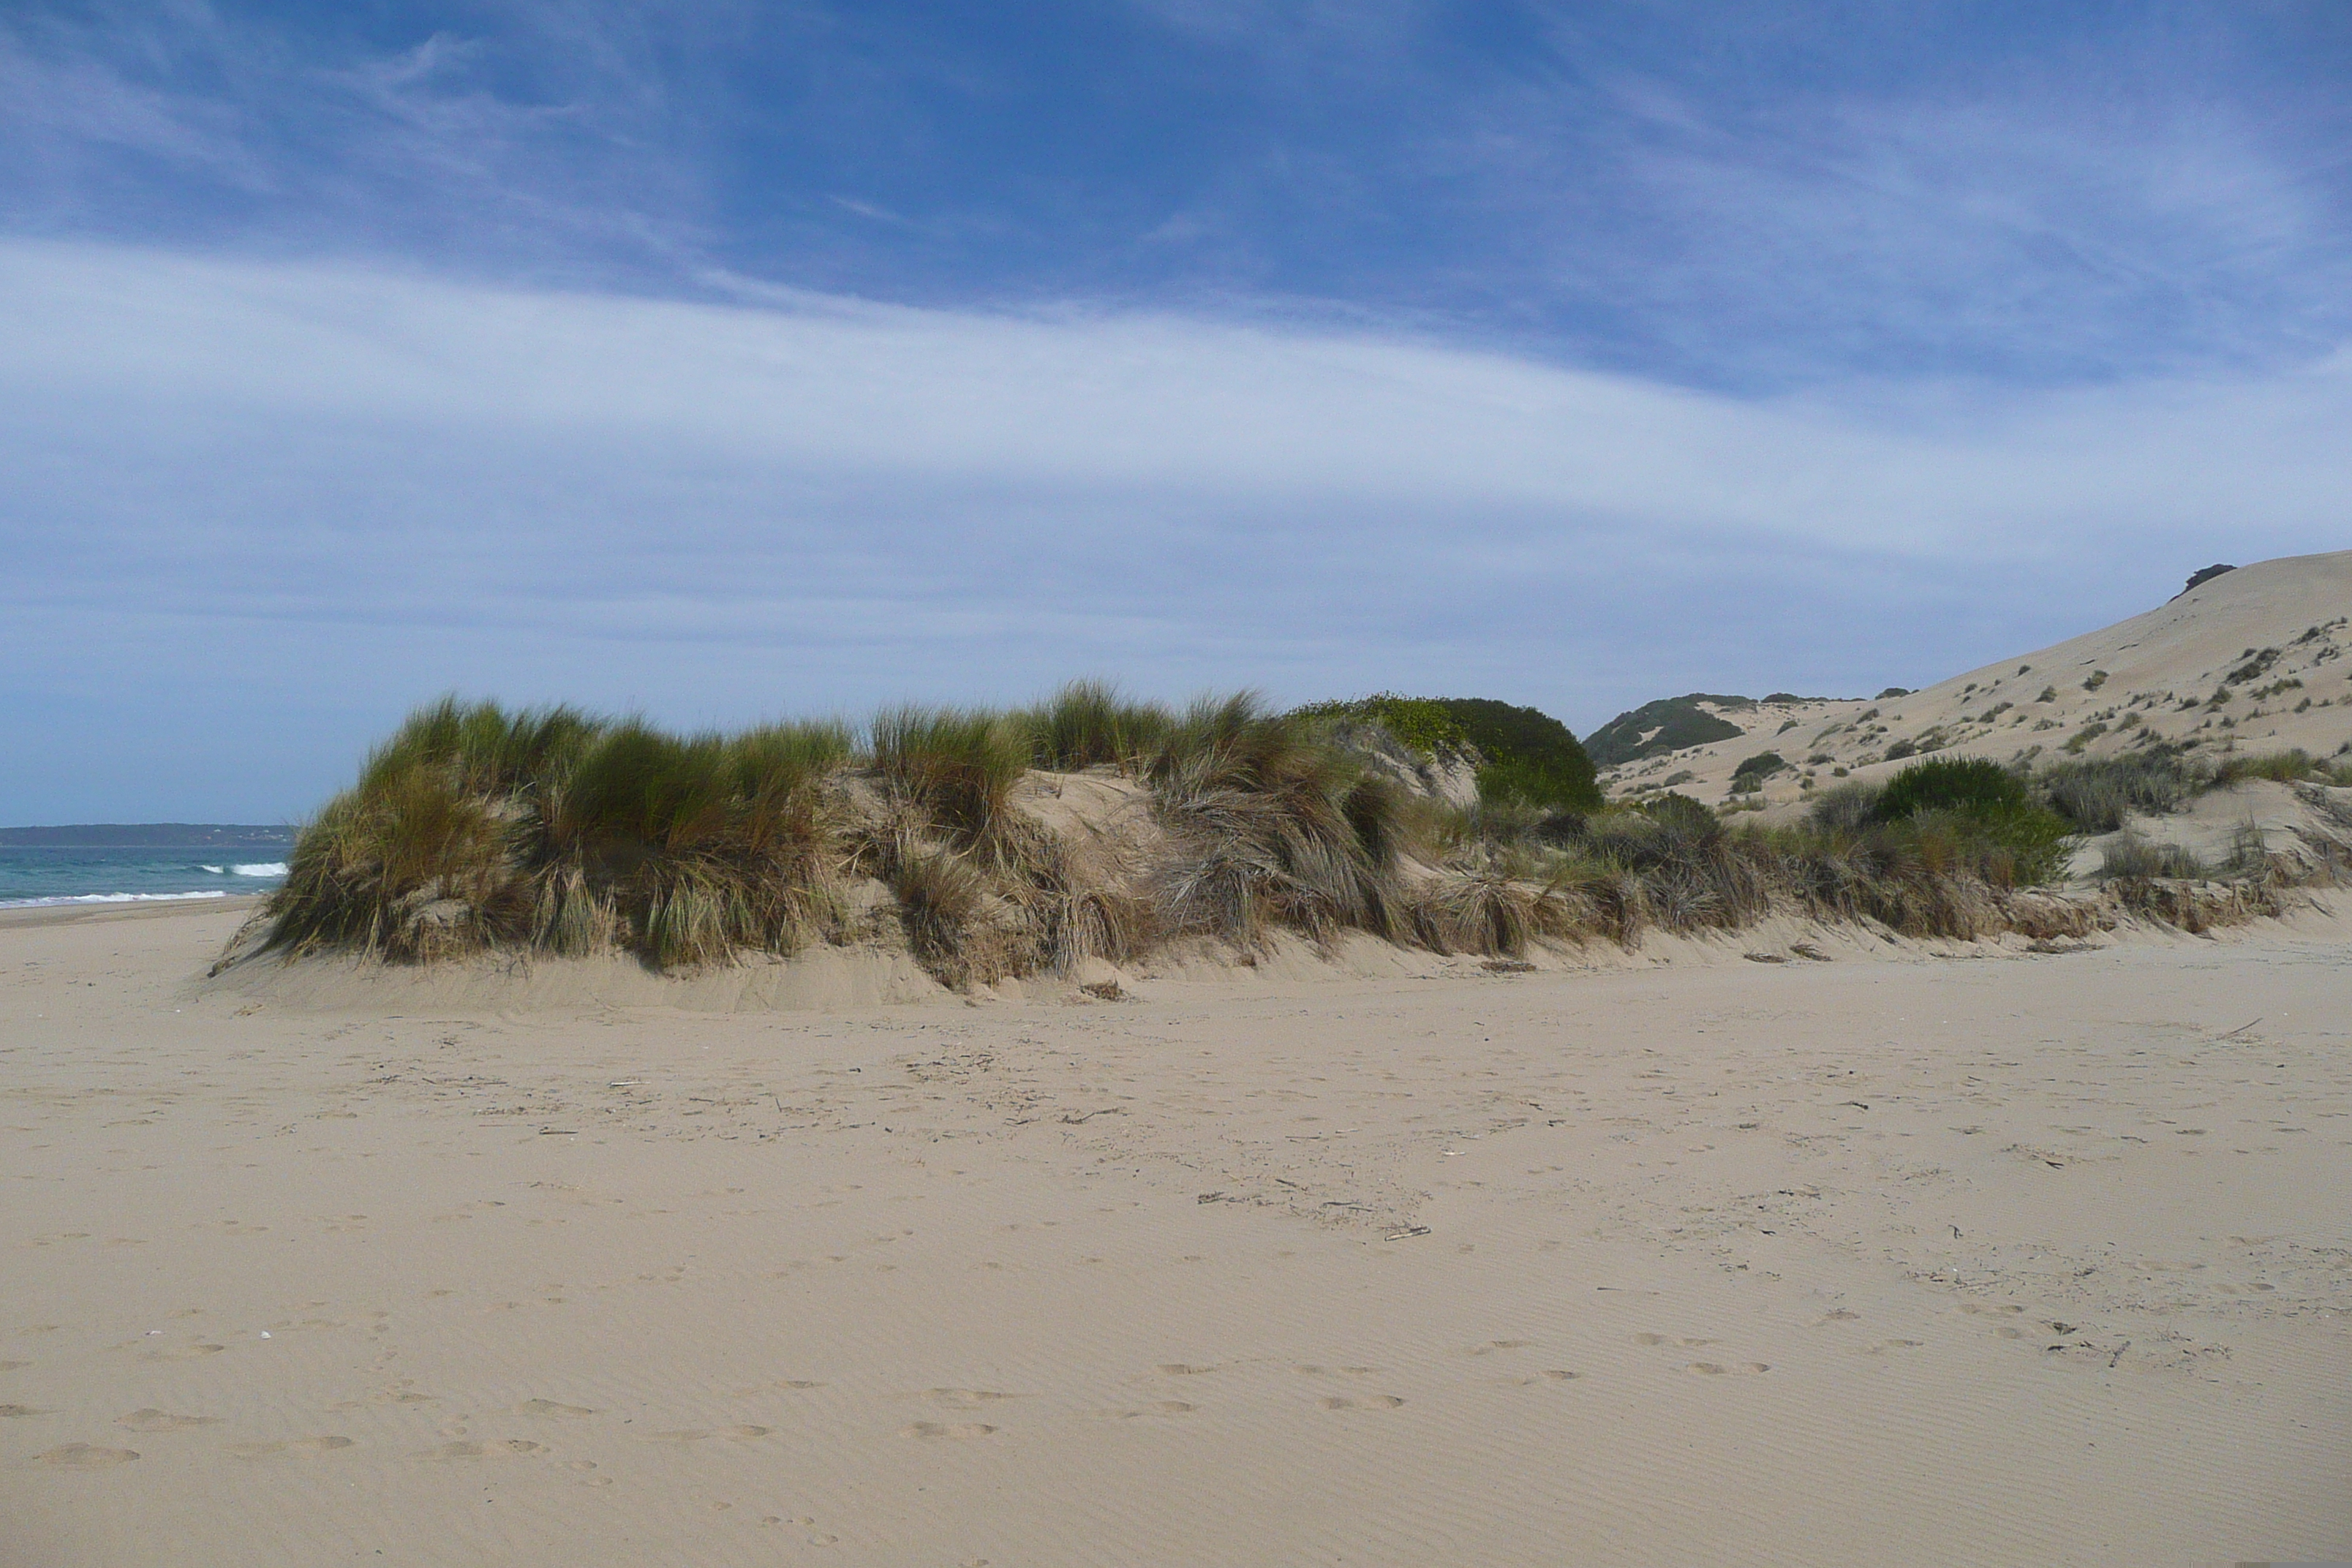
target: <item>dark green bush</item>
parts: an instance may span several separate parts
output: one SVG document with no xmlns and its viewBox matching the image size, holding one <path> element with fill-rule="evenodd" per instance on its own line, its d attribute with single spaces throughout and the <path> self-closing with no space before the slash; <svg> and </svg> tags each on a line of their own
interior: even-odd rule
<svg viewBox="0 0 2352 1568">
<path fill-rule="evenodd" d="M 1637 809 L 1655 820 L 1692 836 L 1703 836 L 1709 831 L 1721 831 L 1721 820 L 1711 808 L 1693 797 L 1676 792 L 1670 792 L 1652 797 L 1642 803 Z"/>
<path fill-rule="evenodd" d="M 1897 821 L 1928 810 L 1956 810 L 1979 814 L 2021 809 L 2029 805 L 2023 782 L 1998 764 L 1983 760 L 1946 760 L 1916 763 L 1896 774 L 1880 793 L 1875 812 L 1880 821 Z"/>
<path fill-rule="evenodd" d="M 1436 699 L 1484 759 L 1477 780 L 1482 797 L 1516 799 L 1556 810 L 1591 812 L 1603 805 L 1594 764 L 1579 741 L 1560 721 L 1536 709 L 1482 699 Z"/>
</svg>

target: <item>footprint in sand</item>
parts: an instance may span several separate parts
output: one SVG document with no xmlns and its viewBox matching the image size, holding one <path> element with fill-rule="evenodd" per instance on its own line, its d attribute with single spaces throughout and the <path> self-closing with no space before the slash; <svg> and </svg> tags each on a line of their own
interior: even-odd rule
<svg viewBox="0 0 2352 1568">
<path fill-rule="evenodd" d="M 741 1425 L 711 1429 L 686 1429 L 646 1435 L 645 1441 L 665 1442 L 682 1446 L 714 1437 L 722 1437 L 737 1441 L 751 1441 L 769 1435 L 773 1429 L 763 1426 Z"/>
<path fill-rule="evenodd" d="M 1531 1347 L 1536 1342 L 1528 1340 L 1505 1340 L 1488 1342 L 1483 1344 L 1467 1348 L 1465 1353 L 1475 1356 L 1487 1355 L 1496 1352 Z"/>
<path fill-rule="evenodd" d="M 1718 1340 L 1699 1338 L 1679 1338 L 1651 1332 L 1644 1332 L 1633 1335 L 1633 1342 L 1645 1346 L 1675 1345 L 1686 1348 L 1699 1348 L 1722 1342 Z"/>
<path fill-rule="evenodd" d="M 174 1347 L 160 1348 L 144 1352 L 142 1359 L 153 1362 L 174 1362 L 194 1359 L 221 1352 L 226 1347 L 216 1343 L 199 1343 Z"/>
<path fill-rule="evenodd" d="M 992 1426 L 977 1423 L 946 1425 L 926 1421 L 918 1421 L 900 1428 L 900 1435 L 919 1438 L 971 1438 L 985 1436 L 994 1433 L 999 1429 Z"/>
<path fill-rule="evenodd" d="M 1213 1373 L 1218 1370 L 1218 1366 L 1212 1364 L 1162 1363 L 1154 1369 L 1160 1373 L 1170 1375 L 1199 1375 Z"/>
<path fill-rule="evenodd" d="M 513 1408 L 513 1414 L 526 1415 L 583 1417 L 596 1415 L 597 1411 L 592 1408 L 559 1403 L 541 1398 L 534 1398 L 523 1402 Z"/>
<path fill-rule="evenodd" d="M 33 1364 L 32 1362 L 20 1360 L 0 1360 L 0 1373 L 23 1369 Z"/>
<path fill-rule="evenodd" d="M 1394 1409 L 1402 1406 L 1405 1402 L 1402 1398 L 1390 1395 L 1365 1395 L 1361 1396 L 1329 1396 L 1318 1401 L 1321 1407 L 1328 1410 L 1374 1409 Z"/>
<path fill-rule="evenodd" d="M 1699 1362 L 1686 1364 L 1684 1370 L 1694 1374 L 1706 1375 L 1749 1375 L 1764 1373 L 1770 1369 L 1767 1363 L 1750 1363 L 1727 1365 L 1708 1362 Z"/>
<path fill-rule="evenodd" d="M 36 1457 L 38 1462 L 62 1468 L 89 1469 L 112 1467 L 136 1460 L 141 1457 L 136 1451 L 91 1446 L 84 1443 L 72 1443 L 47 1450 Z"/>
<path fill-rule="evenodd" d="M 1815 1326 L 1833 1322 L 1858 1321 L 1863 1317 L 1859 1312 L 1845 1309 L 1833 1309 L 1816 1321 Z"/>
<path fill-rule="evenodd" d="M 329 1435 L 303 1438 L 262 1442 L 250 1442 L 229 1445 L 228 1450 L 233 1456 L 246 1459 L 259 1459 L 288 1454 L 300 1456 L 334 1451 L 354 1447 L 356 1441 L 347 1436 Z"/>
<path fill-rule="evenodd" d="M 117 1425 L 131 1430 L 142 1433 L 159 1433 L 184 1430 L 220 1424 L 222 1418 L 207 1416 L 173 1415 L 152 1407 L 138 1409 L 117 1419 Z"/>
<path fill-rule="evenodd" d="M 53 1409 L 14 1404 L 0 1405 L 0 1419 L 26 1418 L 56 1414 Z"/>
<path fill-rule="evenodd" d="M 2021 1306 L 2010 1304 L 1993 1304 L 1970 1302 L 1962 1304 L 1958 1309 L 1961 1313 L 1973 1316 L 1999 1317 L 2021 1315 L 2024 1310 Z"/>
<path fill-rule="evenodd" d="M 545 1446 L 529 1440 L 507 1439 L 488 1441 L 464 1440 L 445 1443 L 434 1448 L 408 1456 L 413 1459 L 422 1461 L 448 1462 L 529 1455 L 546 1452 Z"/>
<path fill-rule="evenodd" d="M 937 1403 L 958 1408 L 972 1408 L 987 1403 L 1013 1399 L 1020 1396 L 1006 1392 L 943 1387 L 925 1390 L 922 1395 Z"/>
<path fill-rule="evenodd" d="M 1862 1353 L 1875 1355 L 1885 1354 L 1890 1351 L 1921 1348 L 1925 1342 L 1905 1339 L 1892 1339 L 1874 1342 L 1865 1347 Z"/>
<path fill-rule="evenodd" d="M 1554 1383 L 1577 1380 L 1580 1374 L 1573 1371 L 1562 1369 L 1545 1369 L 1537 1376 L 1518 1379 L 1519 1386 L 1533 1386 L 1549 1382 Z"/>
</svg>

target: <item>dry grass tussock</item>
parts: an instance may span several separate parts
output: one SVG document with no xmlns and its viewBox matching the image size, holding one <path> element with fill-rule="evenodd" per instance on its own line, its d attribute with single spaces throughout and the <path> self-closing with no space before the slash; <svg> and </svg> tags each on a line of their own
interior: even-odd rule
<svg viewBox="0 0 2352 1568">
<path fill-rule="evenodd" d="M 2118 847 L 2099 894 L 2035 891 L 2056 878 L 2073 826 L 2009 778 L 1930 763 L 1889 791 L 1831 790 L 1797 827 L 1732 827 L 1702 804 L 1669 794 L 1637 807 L 1570 813 L 1504 797 L 1467 813 L 1408 793 L 1366 763 L 1361 738 L 1328 715 L 1276 712 L 1249 693 L 1166 710 L 1083 682 L 1025 711 L 894 707 L 859 732 L 822 721 L 685 738 L 562 709 L 520 711 L 446 701 L 415 714 L 299 836 L 287 880 L 232 953 L 344 952 L 409 963 L 488 952 L 581 955 L 621 950 L 664 969 L 730 963 L 744 953 L 898 938 L 941 981 L 957 988 L 1138 957 L 1177 937 L 1212 938 L 1248 955 L 1285 931 L 1323 942 L 1350 930 L 1439 952 L 1518 956 L 1538 942 L 1640 942 L 1646 933 L 1734 931 L 1775 910 L 1876 925 L 1911 937 L 2069 936 L 2135 913 L 2200 929 L 2273 909 L 2290 872 L 2256 856 L 2228 894 L 2181 889 L 2191 868 Z M 1125 837 L 1050 828 L 1019 797 L 1087 769 L 1135 802 L 1141 827 Z M 2069 773 L 2084 817 L 2098 818 L 2111 798 L 2164 799 L 2171 783 L 2153 767 L 2141 775 Z"/>
</svg>

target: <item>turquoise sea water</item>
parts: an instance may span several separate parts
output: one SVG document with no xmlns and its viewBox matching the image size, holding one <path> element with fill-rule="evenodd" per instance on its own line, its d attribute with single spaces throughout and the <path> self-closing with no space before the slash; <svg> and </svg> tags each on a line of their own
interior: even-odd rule
<svg viewBox="0 0 2352 1568">
<path fill-rule="evenodd" d="M 283 879 L 289 845 L 246 844 L 229 847 L 212 846 L 36 847 L 0 845 L 0 908 L 79 903 L 127 903 L 174 899 L 207 899 L 268 891 Z"/>
</svg>

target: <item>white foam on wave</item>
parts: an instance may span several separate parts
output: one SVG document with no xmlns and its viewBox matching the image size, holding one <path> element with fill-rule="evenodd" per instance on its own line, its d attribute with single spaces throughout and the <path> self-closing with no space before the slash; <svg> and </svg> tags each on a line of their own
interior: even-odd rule
<svg viewBox="0 0 2352 1568">
<path fill-rule="evenodd" d="M 198 869 L 213 875 L 221 875 L 226 874 L 226 867 L 200 863 Z"/>
<path fill-rule="evenodd" d="M 286 862 L 236 864 L 231 868 L 235 875 L 242 877 L 282 877 L 287 875 L 289 868 Z"/>
<path fill-rule="evenodd" d="M 65 905 L 222 899 L 229 895 L 218 890 L 169 893 L 110 893 L 47 897 L 0 900 L 0 909 L 48 907 Z"/>
</svg>

